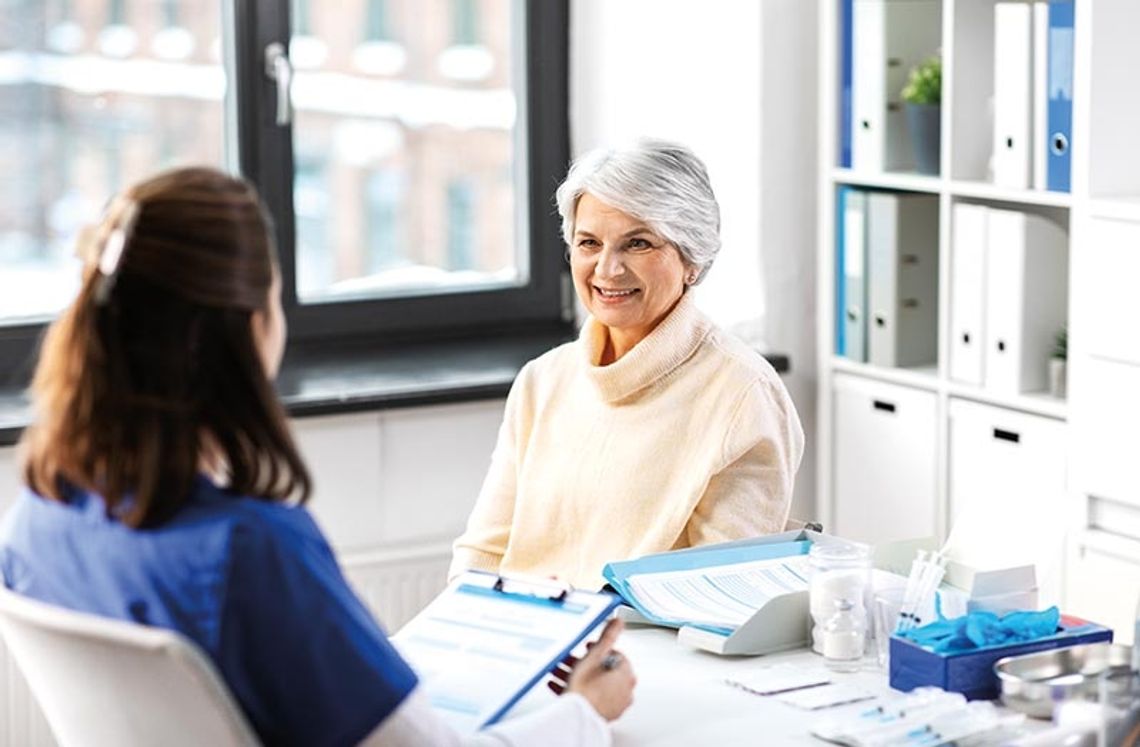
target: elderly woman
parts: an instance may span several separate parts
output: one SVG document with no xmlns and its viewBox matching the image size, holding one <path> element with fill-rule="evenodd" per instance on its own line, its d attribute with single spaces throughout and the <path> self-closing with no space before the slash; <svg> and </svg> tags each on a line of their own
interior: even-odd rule
<svg viewBox="0 0 1140 747">
<path fill-rule="evenodd" d="M 719 210 L 703 164 L 687 147 L 645 139 L 625 149 L 592 151 L 574 165 L 556 194 L 576 292 L 589 314 L 577 341 L 560 346 L 525 365 L 511 389 L 491 466 L 464 534 L 455 543 L 451 573 L 472 569 L 558 577 L 580 587 L 600 587 L 603 564 L 646 554 L 779 532 L 786 521 L 804 440 L 795 408 L 774 370 L 763 358 L 710 322 L 695 306 L 690 289 L 705 277 L 719 249 Z"/>
</svg>

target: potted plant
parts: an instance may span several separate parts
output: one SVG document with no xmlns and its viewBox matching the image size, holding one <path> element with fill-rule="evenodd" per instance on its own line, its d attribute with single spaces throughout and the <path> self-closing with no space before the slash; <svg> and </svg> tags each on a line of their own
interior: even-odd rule
<svg viewBox="0 0 1140 747">
<path fill-rule="evenodd" d="M 1060 398 L 1065 397 L 1067 377 L 1067 327 L 1063 327 L 1054 336 L 1054 343 L 1049 362 L 1049 391 L 1052 396 Z"/>
<path fill-rule="evenodd" d="M 900 93 L 906 105 L 907 124 L 916 158 L 917 168 L 920 173 L 936 175 L 940 173 L 940 138 L 942 62 L 939 55 L 933 55 L 911 70 L 907 84 Z"/>
</svg>

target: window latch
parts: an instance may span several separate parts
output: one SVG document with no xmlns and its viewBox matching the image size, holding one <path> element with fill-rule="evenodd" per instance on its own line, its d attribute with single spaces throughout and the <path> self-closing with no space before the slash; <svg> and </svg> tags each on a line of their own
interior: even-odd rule
<svg viewBox="0 0 1140 747">
<path fill-rule="evenodd" d="M 288 126 L 292 121 L 291 86 L 293 71 L 285 46 L 280 42 L 273 42 L 265 48 L 265 72 L 267 77 L 276 83 L 276 112 L 275 121 L 278 126 Z"/>
</svg>

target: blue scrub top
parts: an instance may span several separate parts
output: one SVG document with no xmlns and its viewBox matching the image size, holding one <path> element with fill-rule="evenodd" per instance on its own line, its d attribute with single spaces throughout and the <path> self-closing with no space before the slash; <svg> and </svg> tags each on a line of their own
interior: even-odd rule
<svg viewBox="0 0 1140 747">
<path fill-rule="evenodd" d="M 268 744 L 347 745 L 357 743 L 394 710 L 417 683 L 415 675 L 390 644 L 384 632 L 348 586 L 323 535 L 304 509 L 228 494 L 200 476 L 186 506 L 172 519 L 156 529 L 133 530 L 108 517 L 100 496 L 74 490 L 65 504 L 44 499 L 26 489 L 0 527 L 0 570 L 6 587 L 41 601 L 102 616 L 176 630 L 197 643 L 213 661 L 262 740 Z"/>
</svg>

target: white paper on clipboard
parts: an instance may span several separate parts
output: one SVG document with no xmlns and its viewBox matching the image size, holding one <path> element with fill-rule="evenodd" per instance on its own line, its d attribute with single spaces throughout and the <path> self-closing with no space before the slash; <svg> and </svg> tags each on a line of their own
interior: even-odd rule
<svg viewBox="0 0 1140 747">
<path fill-rule="evenodd" d="M 485 573 L 469 572 L 454 579 L 447 589 L 391 638 L 393 643 L 418 675 L 434 709 L 457 732 L 467 735 L 498 720 L 512 705 L 584 639 L 621 602 L 619 597 L 608 594 L 563 590 L 550 584 L 520 582 Z"/>
</svg>

